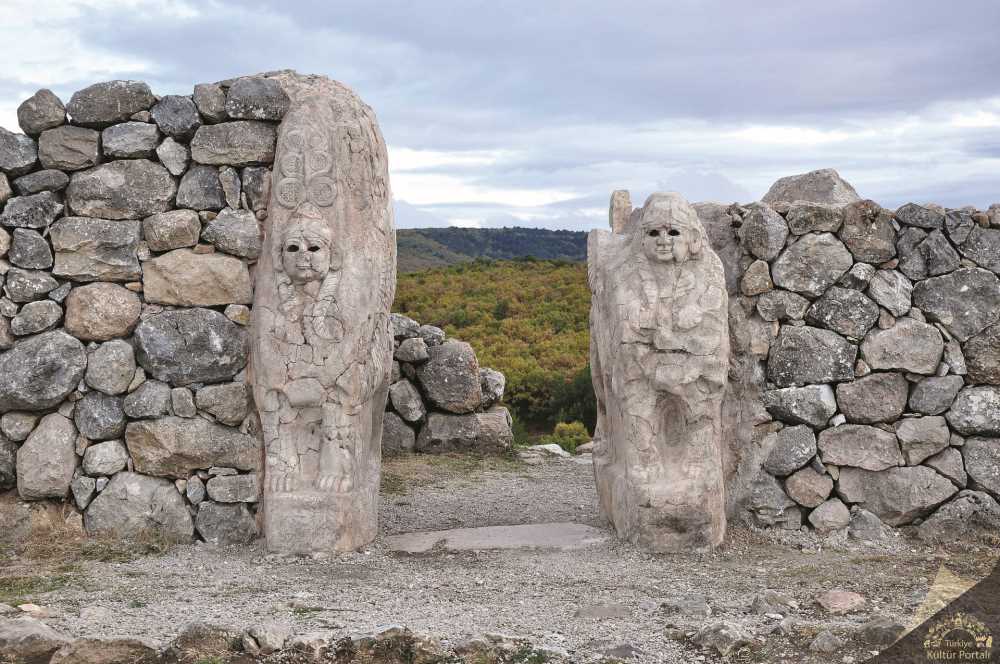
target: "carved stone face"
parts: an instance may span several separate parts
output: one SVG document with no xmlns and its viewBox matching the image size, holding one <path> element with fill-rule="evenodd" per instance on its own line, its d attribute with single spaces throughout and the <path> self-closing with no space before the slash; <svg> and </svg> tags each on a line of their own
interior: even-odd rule
<svg viewBox="0 0 1000 664">
<path fill-rule="evenodd" d="M 282 247 L 282 265 L 285 272 L 294 283 L 304 283 L 322 280 L 330 270 L 332 261 L 331 248 L 328 240 L 319 234 L 296 228 L 285 236 Z"/>
<path fill-rule="evenodd" d="M 644 209 L 639 227 L 642 251 L 650 261 L 665 263 L 682 263 L 695 257 L 701 252 L 701 234 L 696 214 L 684 200 L 679 200 L 673 195 L 660 194 L 650 200 Z"/>
</svg>

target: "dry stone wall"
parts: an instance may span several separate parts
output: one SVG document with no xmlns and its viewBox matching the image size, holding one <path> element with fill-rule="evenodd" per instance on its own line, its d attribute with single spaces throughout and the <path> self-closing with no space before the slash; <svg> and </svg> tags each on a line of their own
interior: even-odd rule
<svg viewBox="0 0 1000 664">
<path fill-rule="evenodd" d="M 291 105 L 276 73 L 195 86 L 192 95 L 157 96 L 141 81 L 111 81 L 80 90 L 65 104 L 49 90 L 41 90 L 18 107 L 19 134 L 0 128 L 0 479 L 0 523 L 48 510 L 27 509 L 61 501 L 70 519 L 90 532 L 131 536 L 153 530 L 170 537 L 224 543 L 246 542 L 258 536 L 263 450 L 248 372 L 255 263 L 261 255 L 261 229 L 267 217 L 278 126 Z M 469 345 L 445 339 L 443 331 L 395 316 L 395 358 L 386 424 L 386 451 L 501 450 L 512 443 L 509 413 L 498 405 L 505 381 L 499 372 L 480 368 Z"/>
<path fill-rule="evenodd" d="M 0 245 L 4 258 L 0 354 L 0 489 L 14 489 L 22 500 L 69 500 L 90 533 L 111 532 L 127 536 L 154 529 L 170 537 L 225 542 L 247 541 L 255 536 L 261 450 L 247 377 L 252 271 L 260 251 L 259 223 L 266 217 L 277 126 L 290 102 L 275 80 L 246 78 L 197 86 L 192 96 L 155 96 L 145 83 L 134 81 L 103 82 L 76 92 L 67 103 L 43 89 L 21 104 L 17 114 L 23 135 L 0 129 Z"/>
<path fill-rule="evenodd" d="M 489 368 L 480 368 L 475 352 L 468 343 L 446 338 L 442 329 L 429 325 L 423 325 L 405 316 L 392 313 L 391 320 L 394 339 L 394 359 L 383 432 L 383 454 L 464 452 L 499 453 L 509 449 L 513 442 L 510 412 L 500 404 L 505 388 L 504 374 Z"/>
<path fill-rule="evenodd" d="M 918 534 L 928 539 L 960 537 L 965 528 L 978 522 L 1000 527 L 1000 341 L 1000 207 L 952 209 L 909 203 L 893 211 L 863 199 L 831 169 L 778 180 L 761 202 L 745 206 L 704 203 L 695 206 L 727 270 L 733 355 L 729 396 L 725 404 L 729 446 L 726 465 L 731 513 L 745 512 L 758 524 L 795 528 L 805 525 L 824 532 L 845 528 L 866 539 L 882 527 L 919 525 Z"/>
</svg>

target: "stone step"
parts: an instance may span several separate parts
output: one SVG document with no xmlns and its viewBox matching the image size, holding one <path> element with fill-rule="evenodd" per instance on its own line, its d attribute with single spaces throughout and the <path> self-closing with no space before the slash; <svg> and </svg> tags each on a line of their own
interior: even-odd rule
<svg viewBox="0 0 1000 664">
<path fill-rule="evenodd" d="M 407 533 L 385 537 L 385 541 L 390 550 L 408 553 L 424 553 L 440 547 L 448 551 L 462 551 L 492 549 L 540 549 L 577 550 L 609 541 L 610 536 L 607 531 L 582 524 L 566 522 L 551 523 L 452 529 L 437 531 Z"/>
</svg>

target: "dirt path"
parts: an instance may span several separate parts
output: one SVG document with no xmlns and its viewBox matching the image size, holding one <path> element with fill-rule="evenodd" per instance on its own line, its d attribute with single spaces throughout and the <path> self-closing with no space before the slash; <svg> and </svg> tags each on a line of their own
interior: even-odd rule
<svg viewBox="0 0 1000 664">
<path fill-rule="evenodd" d="M 76 635 L 142 636 L 166 642 L 189 620 L 203 620 L 244 627 L 271 621 L 290 622 L 298 632 L 331 630 L 336 636 L 398 623 L 453 643 L 469 636 L 498 632 L 530 638 L 534 643 L 567 653 L 573 662 L 611 661 L 610 654 L 629 662 L 713 662 L 720 658 L 688 642 L 683 636 L 707 621 L 729 620 L 755 638 L 741 659 L 762 662 L 863 662 L 870 649 L 852 638 L 857 627 L 876 614 L 909 621 L 942 565 L 970 580 L 986 576 L 998 554 L 987 545 L 963 545 L 953 551 L 925 549 L 898 537 L 877 548 L 821 543 L 809 534 L 776 536 L 734 527 L 725 549 L 710 555 L 653 556 L 614 541 L 580 551 L 505 551 L 406 555 L 389 552 L 381 541 L 362 552 L 323 559 L 285 558 L 267 555 L 260 546 L 220 548 L 202 545 L 176 547 L 164 554 L 120 562 L 79 561 L 65 569 L 59 583 L 27 587 L 22 596 L 48 608 L 50 625 Z M 534 467 L 511 461 L 416 457 L 386 463 L 382 515 L 383 534 L 460 527 L 568 521 L 600 526 L 590 466 L 558 459 Z M 858 592 L 868 600 L 863 611 L 833 618 L 813 603 L 816 594 L 834 587 Z M 748 612 L 755 593 L 773 588 L 799 604 L 786 613 L 785 633 L 775 632 L 781 619 Z M 815 633 L 829 628 L 848 643 L 834 655 L 811 654 L 807 647 Z M 711 617 L 671 614 L 669 605 L 701 596 L 711 608 Z"/>
</svg>

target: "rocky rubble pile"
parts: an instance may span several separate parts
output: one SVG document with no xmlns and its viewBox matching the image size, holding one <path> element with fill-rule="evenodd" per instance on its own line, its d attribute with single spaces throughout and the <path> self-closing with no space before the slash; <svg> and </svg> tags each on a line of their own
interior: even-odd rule
<svg viewBox="0 0 1000 664">
<path fill-rule="evenodd" d="M 186 664 L 194 662 L 258 662 L 285 664 L 312 662 L 390 664 L 449 662 L 467 662 L 499 664 L 516 661 L 565 661 L 559 653 L 534 647 L 526 640 L 496 635 L 470 639 L 446 649 L 434 639 L 414 633 L 404 627 L 390 626 L 369 634 L 358 634 L 338 638 L 331 632 L 294 633 L 290 625 L 274 623 L 256 626 L 245 630 L 198 622 L 187 624 L 172 642 L 163 647 L 142 639 L 103 639 L 85 638 L 71 639 L 32 617 L 0 618 L 0 661 L 33 664 L 121 663 L 142 664 Z"/>
<path fill-rule="evenodd" d="M 394 360 L 384 423 L 382 444 L 384 455 L 415 451 L 425 453 L 458 452 L 496 453 L 508 449 L 513 441 L 510 411 L 499 405 L 505 386 L 505 377 L 500 372 L 487 368 L 480 368 L 474 351 L 468 343 L 446 338 L 441 328 L 421 324 L 403 315 L 391 314 L 391 322 L 395 343 Z"/>
<path fill-rule="evenodd" d="M 920 523 L 920 536 L 956 538 L 976 521 L 1000 528 L 1000 334 L 1000 204 L 984 211 L 908 203 L 893 212 L 861 197 L 831 169 L 778 180 L 761 202 L 746 206 L 706 204 L 696 206 L 726 267 L 731 297 L 731 333 L 744 381 L 759 390 L 760 404 L 751 422 L 760 465 L 744 502 L 757 524 L 798 528 L 805 523 L 823 532 L 846 528 L 863 538 L 885 523 L 895 527 Z"/>
<path fill-rule="evenodd" d="M 245 371 L 248 359 L 252 269 L 260 251 L 259 223 L 267 214 L 277 127 L 290 102 L 276 80 L 245 78 L 195 86 L 193 95 L 156 97 L 144 82 L 110 81 L 80 90 L 65 104 L 49 90 L 40 90 L 17 109 L 23 135 L 0 129 L 0 350 L 0 490 L 14 489 L 23 501 L 70 499 L 88 532 L 131 536 L 154 529 L 166 537 L 189 541 L 195 534 L 211 542 L 243 542 L 255 537 L 261 453 Z"/>
</svg>

